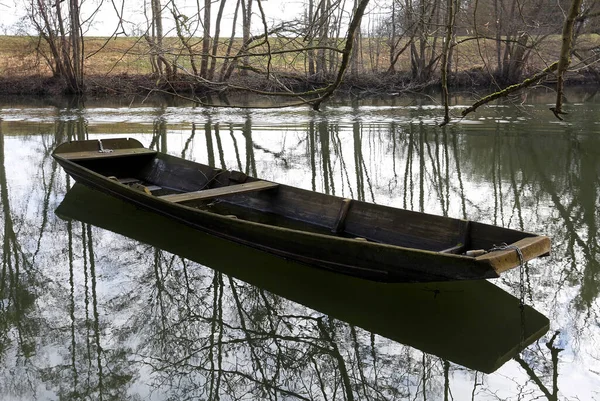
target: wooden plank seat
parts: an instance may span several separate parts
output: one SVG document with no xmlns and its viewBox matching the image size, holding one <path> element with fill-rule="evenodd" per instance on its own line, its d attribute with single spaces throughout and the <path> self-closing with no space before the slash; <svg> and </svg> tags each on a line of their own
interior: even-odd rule
<svg viewBox="0 0 600 401">
<path fill-rule="evenodd" d="M 172 202 L 178 203 L 195 200 L 205 200 L 217 197 L 238 194 L 276 188 L 279 184 L 266 181 L 253 181 L 247 183 L 232 185 L 224 187 L 215 188 L 197 191 L 178 194 L 174 194 L 159 196 L 159 198 Z"/>
<path fill-rule="evenodd" d="M 101 159 L 123 157 L 137 155 L 152 154 L 156 154 L 157 151 L 144 148 L 130 148 L 128 149 L 121 149 L 107 150 L 103 152 L 95 150 L 93 151 L 83 151 L 73 152 L 59 153 L 56 155 L 65 159 L 73 161 L 78 160 Z"/>
<path fill-rule="evenodd" d="M 144 193 L 146 189 L 151 192 L 161 190 L 162 187 L 155 185 L 149 185 L 142 183 L 142 181 L 136 178 L 118 178 L 114 176 L 108 176 L 109 179 L 131 187 L 135 189 L 142 190 Z"/>
<path fill-rule="evenodd" d="M 136 178 L 116 178 L 115 176 L 115 180 L 119 181 L 122 184 L 127 185 L 140 182 L 140 180 Z M 108 177 L 111 178 L 113 177 Z"/>
</svg>

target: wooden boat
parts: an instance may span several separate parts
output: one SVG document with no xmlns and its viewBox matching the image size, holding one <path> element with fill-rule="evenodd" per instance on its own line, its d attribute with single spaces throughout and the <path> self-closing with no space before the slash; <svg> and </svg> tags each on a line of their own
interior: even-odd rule
<svg viewBox="0 0 600 401">
<path fill-rule="evenodd" d="M 365 280 L 307 266 L 206 234 L 178 221 L 137 207 L 133 204 L 79 184 L 74 184 L 56 210 L 56 214 L 64 219 L 81 221 L 117 233 L 188 259 L 272 293 L 304 305 L 323 314 L 468 368 L 488 373 L 493 372 L 547 332 L 549 328 L 549 320 L 529 305 L 520 306 L 520 300 L 487 280 L 474 280 L 428 283 L 383 283 Z M 111 253 L 111 239 L 94 244 L 98 257 Z M 270 313 L 289 313 L 289 308 L 279 306 Z M 188 307 L 193 310 L 201 307 L 192 302 Z M 178 329 L 179 325 L 173 324 L 172 329 Z M 274 331 L 274 337 L 282 334 Z"/>
<path fill-rule="evenodd" d="M 426 214 L 337 197 L 258 179 L 239 172 L 210 167 L 145 148 L 139 141 L 132 139 L 107 139 L 86 141 L 74 141 L 58 145 L 52 156 L 76 181 L 182 222 L 204 232 L 307 264 L 371 280 L 390 282 L 422 282 L 496 278 L 501 273 L 536 257 L 549 254 L 551 240 L 547 237 L 470 221 Z"/>
</svg>

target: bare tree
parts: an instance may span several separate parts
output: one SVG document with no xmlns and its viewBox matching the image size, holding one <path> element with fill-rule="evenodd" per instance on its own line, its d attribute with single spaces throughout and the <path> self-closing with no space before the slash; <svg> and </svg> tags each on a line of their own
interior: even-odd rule
<svg viewBox="0 0 600 401">
<path fill-rule="evenodd" d="M 144 36 L 150 48 L 150 60 L 153 69 L 153 73 L 160 77 L 166 76 L 168 79 L 172 77 L 174 72 L 171 68 L 169 61 L 166 59 L 163 44 L 163 40 L 164 36 L 163 31 L 163 27 L 162 6 L 160 0 L 151 0 L 150 11 L 151 14 L 148 22 L 150 34 L 146 33 Z"/>
<path fill-rule="evenodd" d="M 508 86 L 481 99 L 462 113 L 467 114 L 483 104 L 534 84 L 556 72 L 560 96 L 573 57 L 579 70 L 586 70 L 600 78 L 600 71 L 594 67 L 600 60 L 591 43 L 586 47 L 576 40 L 585 32 L 597 32 L 600 9 L 597 3 L 589 0 L 465 0 L 389 0 L 376 5 L 377 16 L 369 18 L 367 31 L 360 27 L 369 1 L 305 0 L 305 15 L 269 26 L 269 18 L 260 0 L 214 1 L 198 1 L 190 16 L 179 11 L 178 1 L 149 0 L 144 11 L 147 15 L 147 31 L 142 36 L 146 40 L 152 72 L 161 84 L 185 77 L 193 93 L 197 85 L 220 90 L 231 89 L 296 98 L 296 104 L 310 104 L 316 108 L 343 84 L 348 68 L 354 77 L 370 72 L 395 91 L 441 83 L 445 108 L 444 122 L 449 121 L 449 84 L 453 73 L 462 73 L 472 70 L 498 87 Z M 64 78 L 69 92 L 84 93 L 84 63 L 83 28 L 79 0 L 70 0 L 51 4 L 46 0 L 28 0 L 31 18 L 40 36 L 40 51 L 55 76 Z M 170 12 L 178 40 L 166 39 L 163 22 L 165 8 Z M 227 5 L 235 6 L 230 34 L 221 30 Z M 549 45 L 563 26 L 561 50 Z M 114 7 L 118 14 L 117 32 L 126 17 Z M 562 112 L 562 100 L 558 100 L 554 110 L 559 117 Z M 240 27 L 242 39 L 235 39 Z M 386 42 L 390 51 L 382 51 Z M 570 10 L 565 19 L 563 9 Z M 385 66 L 386 72 L 379 71 L 380 66 Z M 171 85 L 172 90 L 182 86 Z"/>
<path fill-rule="evenodd" d="M 253 0 L 241 0 L 242 18 L 243 43 L 245 45 L 250 42 L 251 21 L 252 17 L 252 10 Z M 243 60 L 244 67 L 249 65 L 249 55 L 245 53 Z M 242 75 L 247 75 L 247 69 L 242 70 Z"/>
<path fill-rule="evenodd" d="M 181 44 L 184 48 L 189 60 L 193 75 L 198 76 L 199 72 L 197 66 L 193 40 L 192 39 L 195 29 L 190 26 L 194 23 L 188 17 L 180 13 L 174 1 L 171 1 L 171 11 L 175 24 L 176 33 Z"/>
<path fill-rule="evenodd" d="M 42 0 L 31 0 L 28 4 L 28 16 L 40 38 L 48 46 L 49 52 L 48 54 L 43 46 L 38 46 L 38 51 L 46 61 L 52 72 L 54 77 L 64 80 L 68 93 L 81 94 L 85 91 L 84 80 L 84 45 L 80 12 L 80 5 L 78 0 L 69 0 L 64 9 L 62 1 L 50 2 Z"/>
<path fill-rule="evenodd" d="M 213 40 L 212 55 L 210 69 L 207 78 L 211 80 L 214 79 L 215 75 L 216 64 L 219 48 L 220 33 L 221 25 L 221 21 L 223 16 L 226 0 L 222 0 L 217 14 L 215 26 L 215 31 Z"/>
<path fill-rule="evenodd" d="M 200 71 L 201 77 L 207 77 L 208 73 L 209 59 L 209 55 L 211 40 L 210 34 L 211 24 L 211 0 L 204 0 L 204 8 L 203 15 L 204 13 L 203 24 L 202 49 L 201 66 Z"/>
</svg>

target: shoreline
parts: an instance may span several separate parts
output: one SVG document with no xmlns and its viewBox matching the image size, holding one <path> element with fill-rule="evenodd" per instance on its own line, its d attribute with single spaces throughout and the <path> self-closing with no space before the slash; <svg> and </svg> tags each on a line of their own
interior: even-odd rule
<svg viewBox="0 0 600 401">
<path fill-rule="evenodd" d="M 275 96 L 282 91 L 273 82 L 258 75 L 252 75 L 245 77 L 235 77 L 227 84 L 206 84 L 195 78 L 182 75 L 168 82 L 159 80 L 151 74 L 134 74 L 123 73 L 111 75 L 86 75 L 86 89 L 83 97 L 101 97 L 121 96 L 125 98 L 157 94 L 195 98 L 244 93 L 258 93 L 265 96 Z M 441 88 L 439 79 L 424 83 L 415 84 L 411 82 L 410 77 L 401 74 L 391 75 L 366 74 L 359 77 L 346 76 L 337 93 L 364 96 L 371 96 L 421 92 L 435 92 Z M 31 97 L 70 96 L 66 90 L 67 86 L 61 79 L 40 75 L 0 77 L 0 97 L 24 96 Z M 480 70 L 463 71 L 450 77 L 449 89 L 456 92 L 473 91 L 488 91 L 489 93 L 510 85 L 497 83 L 492 76 Z M 284 81 L 287 87 L 298 92 L 306 92 L 325 87 L 329 82 L 312 82 L 300 77 L 287 76 Z M 569 74 L 565 83 L 570 86 L 585 85 L 600 87 L 600 81 L 598 77 L 590 73 Z M 538 84 L 552 85 L 555 81 L 553 77 L 549 76 Z M 294 98 L 287 94 L 286 98 Z"/>
</svg>

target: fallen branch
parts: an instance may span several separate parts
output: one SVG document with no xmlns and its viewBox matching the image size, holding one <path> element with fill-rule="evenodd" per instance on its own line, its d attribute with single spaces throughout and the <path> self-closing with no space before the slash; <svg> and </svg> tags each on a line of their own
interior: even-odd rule
<svg viewBox="0 0 600 401">
<path fill-rule="evenodd" d="M 552 74 L 558 67 L 559 62 L 557 61 L 545 68 L 545 69 L 517 84 L 511 85 L 499 91 L 493 93 L 482 98 L 461 112 L 461 116 L 464 117 L 468 114 L 475 111 L 479 107 L 495 100 L 499 98 L 506 97 L 510 94 L 535 84 L 548 75 Z"/>
</svg>

